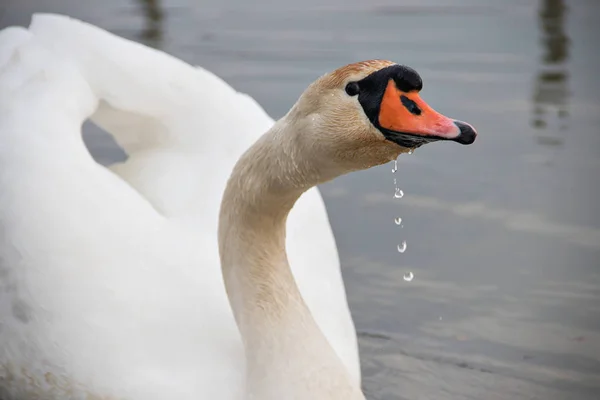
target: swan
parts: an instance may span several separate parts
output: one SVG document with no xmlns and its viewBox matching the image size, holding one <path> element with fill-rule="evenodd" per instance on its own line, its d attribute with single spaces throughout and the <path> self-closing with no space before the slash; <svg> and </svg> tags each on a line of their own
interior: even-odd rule
<svg viewBox="0 0 600 400">
<path fill-rule="evenodd" d="M 3 400 L 38 398 L 51 399 L 298 399 L 362 399 L 354 330 L 348 310 L 333 239 L 316 186 L 343 174 L 379 165 L 428 142 L 444 139 L 470 145 L 477 135 L 473 127 L 435 112 L 418 96 L 423 83 L 415 70 L 389 61 L 375 60 L 351 64 L 316 79 L 280 121 L 272 122 L 249 97 L 237 93 L 216 77 L 164 54 L 114 36 L 95 27 L 61 16 L 37 15 L 28 29 L 8 28 L 0 33 L 0 315 L 0 395 Z M 89 117 L 113 135 L 129 155 L 128 161 L 109 170 L 93 162 L 81 138 L 81 124 Z M 263 135 L 245 127 L 251 120 Z"/>
</svg>

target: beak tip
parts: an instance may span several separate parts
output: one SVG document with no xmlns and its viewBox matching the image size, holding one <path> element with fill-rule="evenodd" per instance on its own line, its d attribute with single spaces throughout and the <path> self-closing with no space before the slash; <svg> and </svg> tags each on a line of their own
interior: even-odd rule
<svg viewBox="0 0 600 400">
<path fill-rule="evenodd" d="M 477 136 L 477 132 L 473 126 L 467 123 L 461 121 L 455 120 L 454 123 L 459 129 L 460 131 L 459 135 L 453 140 L 457 142 L 464 145 L 468 145 L 472 144 L 475 140 Z"/>
</svg>

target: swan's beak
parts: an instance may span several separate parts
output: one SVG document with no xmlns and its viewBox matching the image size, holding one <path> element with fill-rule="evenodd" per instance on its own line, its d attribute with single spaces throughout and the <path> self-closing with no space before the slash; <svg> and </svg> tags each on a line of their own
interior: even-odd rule
<svg viewBox="0 0 600 400">
<path fill-rule="evenodd" d="M 397 88 L 393 80 L 390 79 L 380 104 L 379 121 L 380 129 L 386 138 L 404 147 L 412 148 L 417 147 L 429 142 L 440 140 L 450 140 L 467 145 L 475 141 L 477 134 L 473 126 L 464 122 L 451 119 L 435 111 L 424 101 L 420 97 L 417 91 L 404 92 Z"/>
</svg>

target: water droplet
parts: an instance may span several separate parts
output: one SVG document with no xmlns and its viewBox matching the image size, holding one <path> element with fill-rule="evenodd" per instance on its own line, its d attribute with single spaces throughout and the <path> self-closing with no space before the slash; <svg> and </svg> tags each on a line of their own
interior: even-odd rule
<svg viewBox="0 0 600 400">
<path fill-rule="evenodd" d="M 409 155 L 413 154 L 413 149 L 409 149 L 408 153 Z"/>
<path fill-rule="evenodd" d="M 398 179 L 394 178 L 394 185 L 397 185 L 397 180 Z"/>
<path fill-rule="evenodd" d="M 398 217 L 394 219 L 394 221 L 396 225 L 400 225 L 402 222 L 402 218 L 400 217 Z"/>
<path fill-rule="evenodd" d="M 398 252 L 403 253 L 405 252 L 407 248 L 407 244 L 406 241 L 403 241 L 402 243 L 397 246 L 397 248 Z"/>
<path fill-rule="evenodd" d="M 398 169 L 397 160 L 394 160 L 394 164 L 392 169 L 392 173 L 395 173 Z"/>
<path fill-rule="evenodd" d="M 401 189 L 397 188 L 395 189 L 394 198 L 400 199 L 404 196 L 404 192 Z"/>
<path fill-rule="evenodd" d="M 403 277 L 404 281 L 405 281 L 409 282 L 413 280 L 414 276 L 414 274 L 410 271 L 406 273 L 405 273 Z"/>
</svg>

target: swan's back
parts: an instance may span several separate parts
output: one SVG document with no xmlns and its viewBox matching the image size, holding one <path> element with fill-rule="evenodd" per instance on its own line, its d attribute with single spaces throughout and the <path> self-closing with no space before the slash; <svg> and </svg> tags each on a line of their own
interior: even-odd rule
<svg viewBox="0 0 600 400">
<path fill-rule="evenodd" d="M 85 392 L 92 398 L 158 399 L 168 397 L 183 399 L 211 398 L 234 399 L 242 397 L 244 368 L 241 345 L 225 295 L 218 262 L 216 235 L 218 208 L 225 183 L 237 158 L 273 122 L 253 99 L 234 90 L 210 72 L 190 66 L 163 53 L 117 37 L 85 23 L 59 16 L 37 15 L 29 29 L 11 28 L 0 31 L 0 270 L 0 319 L 4 324 L 0 332 L 0 399 L 31 398 L 36 391 L 57 399 L 81 398 Z M 301 197 L 288 222 L 288 251 L 293 272 L 302 293 L 322 330 L 357 379 L 359 375 L 356 339 L 346 302 L 335 245 L 323 203 L 316 188 Z M 118 176 L 93 161 L 81 139 L 80 125 L 89 116 L 109 132 L 126 151 L 130 159 L 112 169 Z"/>
</svg>

